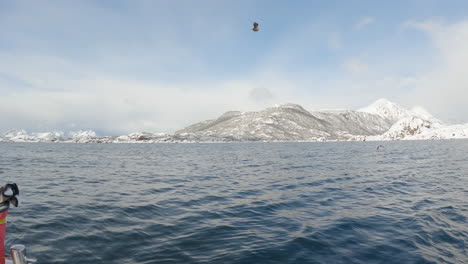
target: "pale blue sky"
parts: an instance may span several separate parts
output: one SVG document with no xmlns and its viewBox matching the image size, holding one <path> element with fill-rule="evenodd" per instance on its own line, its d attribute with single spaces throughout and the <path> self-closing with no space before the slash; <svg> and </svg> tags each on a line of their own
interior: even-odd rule
<svg viewBox="0 0 468 264">
<path fill-rule="evenodd" d="M 384 97 L 406 106 L 421 105 L 436 116 L 447 121 L 468 122 L 468 78 L 464 72 L 468 64 L 468 25 L 468 1 L 409 0 L 405 1 L 235 1 L 209 0 L 119 1 L 0 1 L 0 121 L 0 132 L 16 127 L 34 131 L 93 129 L 102 135 L 130 133 L 134 131 L 171 132 L 197 121 L 214 118 L 228 110 L 257 110 L 278 103 L 299 103 L 308 109 L 331 108 L 358 108 Z M 255 33 L 250 30 L 254 21 L 260 23 L 261 30 Z"/>
</svg>

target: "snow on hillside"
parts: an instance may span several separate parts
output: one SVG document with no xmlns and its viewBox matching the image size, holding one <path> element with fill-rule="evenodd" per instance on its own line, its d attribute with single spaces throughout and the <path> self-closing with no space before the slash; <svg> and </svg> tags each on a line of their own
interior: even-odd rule
<svg viewBox="0 0 468 264">
<path fill-rule="evenodd" d="M 293 104 L 284 104 L 253 112 L 228 112 L 213 120 L 203 121 L 176 132 L 176 135 L 185 134 L 189 133 L 198 137 L 203 137 L 226 138 L 231 137 L 237 140 L 244 141 L 313 141 L 336 140 L 354 140 L 355 136 L 370 135 L 375 135 L 383 133 L 389 129 L 392 123 L 376 115 L 349 110 L 345 111 L 323 111 L 309 112 L 299 105 Z"/>
<path fill-rule="evenodd" d="M 95 132 L 91 130 L 84 130 L 86 131 L 81 130 L 79 131 L 73 132 L 69 132 L 69 137 L 73 142 L 82 143 L 86 143 L 91 140 L 97 137 Z"/>
<path fill-rule="evenodd" d="M 415 116 L 409 116 L 403 118 L 399 120 L 386 132 L 382 135 L 376 136 L 376 139 L 387 140 L 394 140 L 406 138 L 413 136 L 417 134 L 420 134 L 428 130 L 432 129 L 433 124 L 429 121 Z"/>
<path fill-rule="evenodd" d="M 5 132 L 3 136 L 3 141 L 25 142 L 35 141 L 37 139 L 32 135 L 28 135 L 28 133 L 24 130 L 10 130 L 6 132 Z"/>
<path fill-rule="evenodd" d="M 62 141 L 69 142 L 67 141 L 80 142 L 84 142 L 88 139 L 92 138 L 96 138 L 96 133 L 90 130 L 86 131 L 78 131 L 74 132 L 74 131 L 68 133 L 68 137 L 64 132 L 59 131 L 51 132 L 39 132 L 29 133 L 24 130 L 10 130 L 3 134 L 2 141 L 23 142 L 49 142 Z"/>
<path fill-rule="evenodd" d="M 84 130 L 66 133 L 61 132 L 28 133 L 24 130 L 9 130 L 0 137 L 0 141 L 13 142 L 63 142 L 86 143 L 148 143 L 185 142 L 222 142 L 245 141 L 314 141 L 359 140 L 410 140 L 468 138 L 468 124 L 460 125 L 448 125 L 435 118 L 423 108 L 418 106 L 409 109 L 384 99 L 380 99 L 370 105 L 356 111 L 352 110 L 331 110 L 307 111 L 302 106 L 295 104 L 276 105 L 260 111 L 249 112 L 229 111 L 215 119 L 200 122 L 180 130 L 173 134 L 140 132 L 131 133 L 127 135 L 98 137 L 93 130 Z"/>
<path fill-rule="evenodd" d="M 380 135 L 366 137 L 366 140 L 418 140 L 441 139 L 464 138 L 468 138 L 466 131 L 468 124 L 462 125 L 448 125 L 433 116 L 426 110 L 420 106 L 416 106 L 410 109 L 405 108 L 385 99 L 380 99 L 367 107 L 360 109 L 359 111 L 375 114 L 385 118 L 394 122 L 388 131 Z"/>
<path fill-rule="evenodd" d="M 400 120 L 396 123 L 384 134 L 367 138 L 367 140 L 421 140 L 444 139 L 455 139 L 468 138 L 468 124 L 460 125 L 445 125 L 439 122 L 434 122 L 430 120 L 419 118 L 421 117 L 410 116 Z"/>
<path fill-rule="evenodd" d="M 379 99 L 370 105 L 364 108 L 358 109 L 358 111 L 372 114 L 380 116 L 388 120 L 395 122 L 407 116 L 411 115 L 411 112 L 407 109 L 395 103 L 391 102 L 386 99 Z"/>
<path fill-rule="evenodd" d="M 393 122 L 396 122 L 404 118 L 412 116 L 420 117 L 420 118 L 428 120 L 436 120 L 427 110 L 420 106 L 414 106 L 411 110 L 390 101 L 386 99 L 379 99 L 370 105 L 366 107 L 362 108 L 356 111 L 364 112 L 380 116 L 384 118 Z"/>
</svg>

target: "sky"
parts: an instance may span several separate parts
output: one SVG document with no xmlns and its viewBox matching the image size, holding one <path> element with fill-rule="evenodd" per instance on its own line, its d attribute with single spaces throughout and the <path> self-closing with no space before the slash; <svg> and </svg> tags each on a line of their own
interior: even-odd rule
<svg viewBox="0 0 468 264">
<path fill-rule="evenodd" d="M 120 135 L 138 131 L 170 133 L 199 121 L 213 119 L 229 110 L 256 111 L 276 104 L 297 103 L 308 109 L 359 109 L 382 97 L 407 107 L 420 105 L 442 121 L 457 123 L 468 123 L 468 0 L 410 0 L 380 1 L 354 0 L 343 1 L 207 0 L 129 0 L 125 1 L 83 0 L 22 0 L 4 1 L 0 3 L 0 133 L 13 129 L 24 129 L 29 132 L 95 130 L 98 135 Z M 251 31 L 253 21 L 260 24 L 260 32 Z"/>
</svg>

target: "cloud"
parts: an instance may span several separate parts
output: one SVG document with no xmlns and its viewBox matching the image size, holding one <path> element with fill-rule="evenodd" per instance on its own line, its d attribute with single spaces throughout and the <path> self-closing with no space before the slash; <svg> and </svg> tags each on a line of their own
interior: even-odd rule
<svg viewBox="0 0 468 264">
<path fill-rule="evenodd" d="M 270 100 L 274 98 L 274 97 L 270 90 L 264 87 L 255 87 L 250 90 L 249 97 L 256 102 L 263 103 L 267 103 L 272 101 Z"/>
<path fill-rule="evenodd" d="M 338 32 L 333 32 L 329 34 L 328 39 L 328 45 L 330 49 L 335 50 L 341 50 L 343 47 L 344 46 L 342 41 L 341 36 Z"/>
<path fill-rule="evenodd" d="M 403 29 L 414 29 L 429 33 L 442 30 L 443 25 L 443 21 L 440 19 L 432 19 L 434 20 L 416 21 L 406 21 L 403 25 Z"/>
<path fill-rule="evenodd" d="M 270 75 L 267 81 L 257 81 L 267 76 L 256 77 L 256 72 L 241 79 L 207 80 L 188 80 L 170 81 L 138 79 L 128 75 L 116 75 L 83 64 L 52 56 L 27 54 L 29 55 L 0 53 L 0 121 L 0 133 L 16 128 L 34 132 L 57 130 L 66 131 L 84 129 L 93 129 L 101 135 L 118 135 L 137 131 L 160 132 L 172 132 L 199 121 L 214 118 L 228 110 L 250 111 L 259 109 L 270 103 L 276 103 L 273 94 L 278 94 L 285 98 L 281 90 L 290 84 Z"/>
<path fill-rule="evenodd" d="M 205 84 L 203 89 L 198 89 L 192 86 L 174 85 L 122 80 L 101 80 L 82 80 L 67 84 L 73 88 L 66 91 L 40 91 L 30 90 L 9 93 L 0 97 L 0 130 L 4 131 L 13 128 L 24 128 L 31 131 L 57 130 L 96 129 L 103 134 L 120 134 L 138 131 L 171 132 L 186 125 L 206 119 L 215 117 L 228 109 L 250 110 L 255 109 L 255 104 L 247 100 L 251 86 L 231 82 Z"/>
<path fill-rule="evenodd" d="M 385 97 L 407 106 L 421 105 L 435 116 L 443 120 L 458 122 L 468 122 L 468 75 L 466 71 L 468 65 L 468 19 L 452 23 L 447 23 L 440 19 L 433 19 L 420 21 L 409 21 L 402 24 L 404 30 L 397 33 L 411 35 L 412 41 L 418 41 L 410 50 L 394 50 L 390 49 L 366 54 L 364 62 L 362 57 L 351 57 L 344 61 L 341 65 L 349 75 L 336 76 L 336 86 L 342 85 L 354 93 L 358 93 L 363 101 L 365 97 L 370 102 L 379 97 Z M 334 91 L 340 91 L 339 87 Z"/>
<path fill-rule="evenodd" d="M 375 18 L 373 17 L 363 17 L 354 25 L 354 29 L 356 30 L 360 30 L 369 25 L 375 22 Z"/>
<path fill-rule="evenodd" d="M 362 74 L 368 72 L 369 68 L 370 67 L 359 58 L 351 58 L 347 60 L 342 64 L 342 65 L 346 71 L 352 74 Z"/>
<path fill-rule="evenodd" d="M 24 2 L 23 7 L 4 12 L 6 16 L 0 16 L 0 41 L 2 45 L 0 52 L 0 132 L 13 128 L 24 128 L 30 131 L 93 129 L 102 134 L 122 134 L 137 131 L 170 132 L 199 121 L 216 117 L 228 110 L 257 110 L 271 104 L 291 102 L 300 104 L 309 109 L 324 108 L 357 108 L 382 96 L 410 105 L 421 104 L 437 117 L 468 120 L 467 95 L 467 22 L 445 23 L 439 20 L 411 21 L 404 24 L 404 32 L 379 32 L 355 41 L 345 32 L 340 32 L 335 25 L 313 19 L 290 26 L 265 28 L 262 34 L 251 34 L 250 25 L 245 29 L 238 15 L 246 9 L 241 4 L 236 14 L 228 15 L 231 8 L 214 1 L 209 10 L 193 13 L 191 8 L 179 8 L 180 3 L 164 7 L 160 2 L 144 1 L 149 7 L 134 4 L 121 6 L 80 2 L 77 6 L 66 4 L 42 8 L 43 3 L 36 5 Z M 354 25 L 354 30 L 360 30 L 375 22 L 375 17 L 364 17 Z M 410 38 L 400 38 L 402 34 L 411 34 Z M 225 8 L 225 13 L 218 12 L 218 8 Z M 80 21 L 84 13 L 87 21 Z"/>
<path fill-rule="evenodd" d="M 445 119 L 462 120 L 468 123 L 468 89 L 468 75 L 466 69 L 468 69 L 468 35 L 468 20 L 450 24 L 443 23 L 441 20 L 428 20 L 419 22 L 409 22 L 405 23 L 407 27 L 424 33 L 431 40 L 432 48 L 431 50 L 432 54 L 428 54 L 432 59 L 433 65 L 431 70 L 420 74 L 418 84 L 411 94 L 411 100 L 428 106 L 438 114 Z"/>
</svg>

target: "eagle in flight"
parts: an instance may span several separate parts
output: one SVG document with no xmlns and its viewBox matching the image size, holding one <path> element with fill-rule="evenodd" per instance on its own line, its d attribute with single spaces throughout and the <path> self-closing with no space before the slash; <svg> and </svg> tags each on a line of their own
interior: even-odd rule
<svg viewBox="0 0 468 264">
<path fill-rule="evenodd" d="M 255 32 L 259 31 L 259 26 L 258 28 L 259 24 L 255 22 L 254 21 L 252 30 Z"/>
</svg>

